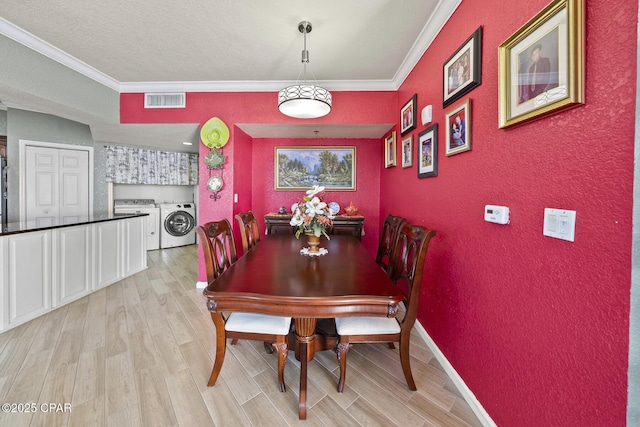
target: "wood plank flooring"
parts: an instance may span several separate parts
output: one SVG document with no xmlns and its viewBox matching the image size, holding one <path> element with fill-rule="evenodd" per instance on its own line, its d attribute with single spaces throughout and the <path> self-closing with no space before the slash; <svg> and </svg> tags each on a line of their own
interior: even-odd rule
<svg viewBox="0 0 640 427">
<path fill-rule="evenodd" d="M 412 367 L 418 391 L 412 392 L 407 388 L 396 351 L 383 344 L 356 344 L 349 352 L 347 379 L 344 393 L 336 393 L 338 365 L 334 352 L 319 352 L 309 366 L 308 387 L 308 420 L 298 421 L 299 364 L 291 352 L 285 369 L 286 393 L 280 393 L 277 387 L 276 354 L 265 354 L 261 342 L 241 341 L 235 346 L 229 346 L 220 377 L 215 387 L 207 387 L 215 353 L 215 331 L 201 293 L 194 288 L 197 278 L 197 245 L 148 252 L 148 269 L 0 335 L 0 403 L 14 403 L 21 412 L 0 412 L 0 426 L 146 426 L 396 426 L 482 426 L 417 333 L 412 336 Z"/>
</svg>

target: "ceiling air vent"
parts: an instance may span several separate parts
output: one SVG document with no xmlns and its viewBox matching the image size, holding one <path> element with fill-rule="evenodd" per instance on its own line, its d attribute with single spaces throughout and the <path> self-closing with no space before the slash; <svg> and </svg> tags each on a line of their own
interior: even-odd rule
<svg viewBox="0 0 640 427">
<path fill-rule="evenodd" d="M 186 104 L 186 100 L 185 93 L 145 93 L 145 101 L 144 108 L 185 108 Z"/>
</svg>

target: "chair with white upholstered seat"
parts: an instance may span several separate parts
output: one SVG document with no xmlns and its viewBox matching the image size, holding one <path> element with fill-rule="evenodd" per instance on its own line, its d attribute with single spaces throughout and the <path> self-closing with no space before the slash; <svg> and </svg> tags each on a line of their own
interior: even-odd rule
<svg viewBox="0 0 640 427">
<path fill-rule="evenodd" d="M 344 388 L 346 372 L 347 354 L 349 347 L 352 343 L 391 342 L 399 342 L 401 364 L 409 389 L 416 390 L 415 383 L 411 372 L 409 352 L 411 330 L 415 322 L 417 315 L 424 263 L 429 243 L 431 239 L 436 233 L 423 227 L 405 223 L 400 230 L 392 254 L 390 262 L 390 277 L 402 292 L 404 296 L 403 301 L 406 309 L 402 318 L 371 317 L 367 316 L 337 317 L 335 321 L 339 339 L 337 355 L 340 368 L 340 376 L 337 391 L 342 392 Z"/>
<path fill-rule="evenodd" d="M 216 355 L 208 386 L 214 385 L 221 370 L 225 355 L 227 338 L 258 340 L 266 342 L 273 342 L 278 354 L 278 381 L 280 391 L 285 391 L 284 376 L 284 367 L 288 353 L 287 337 L 291 327 L 291 317 L 287 317 L 238 312 L 233 312 L 225 318 L 222 313 L 212 310 L 211 316 L 216 329 Z M 216 222 L 210 222 L 195 228 L 205 259 L 208 286 L 214 286 L 215 280 L 237 260 L 237 255 L 232 230 L 228 220 L 224 219 Z"/>
</svg>

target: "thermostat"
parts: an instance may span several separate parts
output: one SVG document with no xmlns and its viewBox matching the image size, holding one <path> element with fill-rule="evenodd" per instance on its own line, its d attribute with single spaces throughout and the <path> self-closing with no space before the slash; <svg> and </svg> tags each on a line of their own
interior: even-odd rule
<svg viewBox="0 0 640 427">
<path fill-rule="evenodd" d="M 486 204 L 485 209 L 484 217 L 485 221 L 500 224 L 505 224 L 509 223 L 509 208 L 505 206 L 487 205 Z"/>
</svg>

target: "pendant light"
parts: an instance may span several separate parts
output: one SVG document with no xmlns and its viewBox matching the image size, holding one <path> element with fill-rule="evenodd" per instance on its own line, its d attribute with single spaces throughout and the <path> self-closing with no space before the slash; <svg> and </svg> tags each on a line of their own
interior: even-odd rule
<svg viewBox="0 0 640 427">
<path fill-rule="evenodd" d="M 288 116 L 296 118 L 318 118 L 326 115 L 331 111 L 332 105 L 332 97 L 330 92 L 317 84 L 307 83 L 306 77 L 307 65 L 309 62 L 309 53 L 306 47 L 306 35 L 312 31 L 312 24 L 307 21 L 303 21 L 298 24 L 298 30 L 304 35 L 304 48 L 302 51 L 302 83 L 300 83 L 300 74 L 296 84 L 285 88 L 280 91 L 278 97 L 278 105 L 280 112 Z"/>
</svg>

